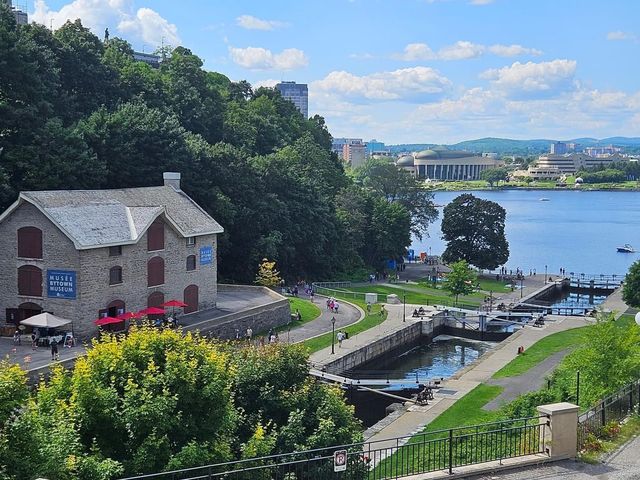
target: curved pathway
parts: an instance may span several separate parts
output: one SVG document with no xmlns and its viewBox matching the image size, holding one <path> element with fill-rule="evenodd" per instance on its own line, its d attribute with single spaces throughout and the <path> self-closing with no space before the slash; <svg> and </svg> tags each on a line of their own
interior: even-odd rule
<svg viewBox="0 0 640 480">
<path fill-rule="evenodd" d="M 279 334 L 281 339 L 288 338 L 289 343 L 297 343 L 332 331 L 332 327 L 331 318 L 336 317 L 335 329 L 336 331 L 358 321 L 364 317 L 364 313 L 358 308 L 339 299 L 338 301 L 340 305 L 338 314 L 333 313 L 326 309 L 326 301 L 327 297 L 316 295 L 314 302 L 321 310 L 321 315 L 315 319 L 293 329 L 289 332 L 283 332 Z"/>
</svg>

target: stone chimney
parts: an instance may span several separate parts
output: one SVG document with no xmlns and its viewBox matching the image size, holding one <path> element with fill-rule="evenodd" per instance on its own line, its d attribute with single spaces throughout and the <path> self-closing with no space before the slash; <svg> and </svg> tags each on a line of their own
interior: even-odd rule
<svg viewBox="0 0 640 480">
<path fill-rule="evenodd" d="M 181 174 L 178 172 L 164 172 L 163 174 L 164 186 L 170 186 L 179 191 L 180 189 Z"/>
</svg>

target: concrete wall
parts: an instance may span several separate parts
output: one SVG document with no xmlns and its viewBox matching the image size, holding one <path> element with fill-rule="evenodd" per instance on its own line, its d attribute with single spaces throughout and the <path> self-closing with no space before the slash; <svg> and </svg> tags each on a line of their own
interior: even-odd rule
<svg viewBox="0 0 640 480">
<path fill-rule="evenodd" d="M 272 298 L 272 302 L 241 311 L 188 326 L 184 330 L 199 331 L 204 334 L 223 339 L 235 339 L 237 334 L 244 336 L 247 328 L 251 327 L 255 336 L 260 332 L 265 332 L 272 328 L 276 328 L 288 324 L 291 319 L 290 304 L 287 298 L 265 287 L 233 285 L 218 285 L 219 292 L 228 291 L 240 291 L 244 289 L 259 289 Z"/>
<path fill-rule="evenodd" d="M 325 371 L 329 373 L 337 374 L 357 367 L 380 356 L 390 352 L 396 349 L 415 342 L 426 336 L 433 337 L 438 335 L 446 322 L 444 313 L 439 313 L 428 319 L 417 321 L 413 321 L 407 324 L 407 326 L 393 332 L 386 336 L 341 357 L 325 365 Z"/>
</svg>

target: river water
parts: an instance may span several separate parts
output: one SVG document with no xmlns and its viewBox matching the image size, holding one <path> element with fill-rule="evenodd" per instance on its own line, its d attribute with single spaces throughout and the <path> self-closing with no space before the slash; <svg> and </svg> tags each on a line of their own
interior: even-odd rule
<svg viewBox="0 0 640 480">
<path fill-rule="evenodd" d="M 520 268 L 526 273 L 533 268 L 538 273 L 544 273 L 546 264 L 550 274 L 558 274 L 561 267 L 568 272 L 591 274 L 625 274 L 632 263 L 640 258 L 640 253 L 618 253 L 615 247 L 628 243 L 640 251 L 640 192 L 625 192 L 557 190 L 544 191 L 537 190 L 497 190 L 468 192 L 478 197 L 496 202 L 506 209 L 506 234 L 510 249 L 510 255 L 507 265 L 508 269 Z M 414 239 L 412 247 L 417 255 L 422 252 L 441 254 L 446 247 L 440 229 L 443 208 L 439 207 L 439 219 L 429 227 L 430 238 Z M 435 192 L 435 204 L 445 205 L 463 192 Z M 544 197 L 549 201 L 540 201 Z"/>
</svg>

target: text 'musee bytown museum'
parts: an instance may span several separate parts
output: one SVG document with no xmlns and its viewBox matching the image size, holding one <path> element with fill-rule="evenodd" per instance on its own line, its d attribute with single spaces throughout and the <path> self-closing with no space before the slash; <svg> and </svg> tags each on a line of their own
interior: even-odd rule
<svg viewBox="0 0 640 480">
<path fill-rule="evenodd" d="M 149 307 L 157 307 L 169 299 L 181 300 L 188 305 L 183 312 L 188 313 L 216 306 L 217 288 L 217 235 L 224 229 L 180 188 L 180 173 L 164 172 L 164 186 L 103 190 L 76 190 L 21 192 L 17 201 L 0 215 L 0 243 L 3 247 L 0 263 L 0 312 L 6 312 L 7 323 L 15 323 L 43 311 L 71 320 L 77 336 L 90 336 L 98 331 L 93 321 L 101 316 L 116 316 L 126 311 L 136 311 Z"/>
</svg>

